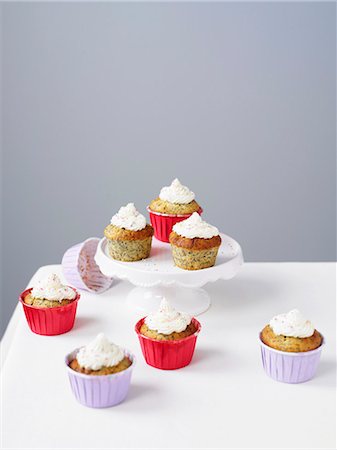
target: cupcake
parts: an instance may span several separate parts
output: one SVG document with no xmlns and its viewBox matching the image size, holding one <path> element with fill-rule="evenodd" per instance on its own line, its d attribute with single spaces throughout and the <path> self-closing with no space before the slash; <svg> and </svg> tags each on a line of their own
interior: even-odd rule
<svg viewBox="0 0 337 450">
<path fill-rule="evenodd" d="M 202 211 L 199 205 L 195 200 L 195 194 L 187 186 L 183 186 L 177 178 L 172 181 L 170 186 L 163 187 L 160 192 L 159 197 L 152 201 L 148 207 L 151 222 L 154 228 L 155 237 L 164 242 L 169 242 L 169 236 L 175 223 L 179 222 L 186 219 L 195 212 L 199 212 L 200 215 Z"/>
<path fill-rule="evenodd" d="M 128 393 L 134 361 L 133 355 L 108 340 L 104 334 L 100 333 L 92 342 L 87 345 L 70 353 L 66 358 L 66 363 L 70 382 L 72 390 L 77 400 L 83 405 L 96 408 L 110 407 L 118 404 L 123 401 Z"/>
<path fill-rule="evenodd" d="M 221 238 L 218 229 L 202 220 L 199 214 L 195 212 L 187 219 L 174 225 L 171 233 L 169 237 L 169 241 L 171 245 L 173 259 L 176 266 L 186 270 L 196 270 L 203 269 L 214 266 L 219 248 L 221 244 Z"/>
<path fill-rule="evenodd" d="M 198 333 L 200 332 L 201 325 L 197 320 L 186 313 L 176 311 L 164 297 L 160 304 L 159 310 L 140 320 L 136 325 L 135 329 L 138 335 L 143 354 L 147 364 L 160 369 L 170 370 L 181 368 L 188 365 L 191 361 L 193 356 Z"/>
<path fill-rule="evenodd" d="M 263 366 L 267 374 L 272 378 L 278 381 L 290 383 L 299 383 L 310 380 L 315 374 L 319 362 L 323 341 L 322 335 L 316 330 L 311 322 L 305 319 L 297 309 L 295 309 L 286 314 L 281 314 L 272 318 L 269 324 L 264 327 L 260 334 L 260 340 Z"/>
<path fill-rule="evenodd" d="M 150 254 L 153 232 L 152 226 L 146 223 L 145 217 L 137 211 L 133 203 L 130 203 L 120 209 L 117 214 L 114 215 L 111 220 L 111 224 L 105 228 L 104 233 L 108 243 L 108 250 L 111 257 L 116 260 L 128 262 L 136 261 L 148 258 Z"/>
<path fill-rule="evenodd" d="M 65 333 L 72 329 L 74 322 L 76 313 L 77 305 L 80 295 L 74 288 L 62 284 L 59 278 L 56 274 L 52 274 L 39 281 L 35 287 L 28 289 L 21 294 L 19 299 L 22 304 L 29 326 L 34 333 L 45 335 L 56 335 Z"/>
</svg>

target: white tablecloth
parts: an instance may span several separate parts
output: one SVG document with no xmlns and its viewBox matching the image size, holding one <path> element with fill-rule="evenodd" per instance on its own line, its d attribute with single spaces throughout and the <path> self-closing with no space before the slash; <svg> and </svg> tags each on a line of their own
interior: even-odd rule
<svg viewBox="0 0 337 450">
<path fill-rule="evenodd" d="M 211 310 L 198 317 L 203 326 L 191 366 L 175 371 L 160 371 L 145 365 L 133 326 L 140 315 L 126 308 L 124 300 L 131 287 L 127 282 L 118 282 L 106 293 L 99 295 L 82 293 L 74 329 L 69 333 L 54 337 L 36 336 L 28 329 L 21 306 L 17 307 L 2 343 L 2 446 L 11 448 L 239 448 L 334 448 L 336 419 L 335 404 L 335 286 L 336 266 L 332 263 L 246 263 L 235 279 L 208 284 L 206 288 L 212 299 Z M 63 361 L 66 353 L 89 342 L 101 330 L 113 341 L 135 352 L 137 360 L 130 391 L 126 401 L 117 407 L 100 410 L 86 408 L 77 403 L 71 392 Z M 292 385 L 278 383 L 267 377 L 262 368 L 258 338 L 259 331 L 272 316 L 298 307 L 325 336 L 326 344 L 316 378 L 304 384 Z M 51 272 L 61 273 L 61 267 L 56 265 L 41 267 L 28 285 Z"/>
</svg>

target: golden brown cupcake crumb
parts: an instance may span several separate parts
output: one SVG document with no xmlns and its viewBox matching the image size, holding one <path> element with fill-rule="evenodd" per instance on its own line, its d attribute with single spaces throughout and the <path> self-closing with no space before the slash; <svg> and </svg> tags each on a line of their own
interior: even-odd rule
<svg viewBox="0 0 337 450">
<path fill-rule="evenodd" d="M 104 233 L 107 239 L 109 254 L 113 259 L 126 262 L 138 261 L 149 257 L 151 249 L 152 239 L 154 232 L 152 225 L 147 224 L 144 229 L 136 231 L 128 230 L 124 228 L 120 228 L 112 224 L 110 224 L 105 228 Z"/>
<path fill-rule="evenodd" d="M 149 208 L 151 211 L 156 212 L 163 214 L 181 215 L 186 214 L 191 214 L 194 212 L 199 212 L 200 208 L 199 204 L 194 200 L 189 203 L 185 204 L 172 203 L 165 200 L 161 200 L 159 197 L 150 202 Z"/>
<path fill-rule="evenodd" d="M 197 330 L 193 322 L 191 322 L 184 331 L 178 332 L 174 332 L 170 334 L 167 335 L 159 333 L 155 330 L 153 330 L 149 329 L 147 325 L 143 323 L 140 329 L 140 333 L 145 336 L 154 339 L 161 341 L 166 340 L 166 341 L 179 340 L 187 337 L 195 333 Z"/>
<path fill-rule="evenodd" d="M 169 235 L 169 240 L 171 244 L 179 247 L 191 250 L 204 250 L 213 248 L 221 246 L 221 237 L 218 235 L 208 239 L 202 238 L 192 238 L 194 239 L 184 237 L 180 235 L 173 231 Z"/>
<path fill-rule="evenodd" d="M 86 368 L 80 366 L 76 358 L 69 363 L 69 365 L 74 371 L 85 374 L 90 375 L 108 375 L 117 373 L 127 369 L 127 368 L 131 366 L 132 363 L 128 357 L 124 357 L 124 359 L 117 364 L 118 365 L 107 367 L 102 367 L 101 369 L 97 370 L 86 369 Z"/>
<path fill-rule="evenodd" d="M 198 251 L 194 250 L 188 250 L 176 246 L 172 246 L 172 254 L 175 265 L 180 268 L 186 270 L 199 270 L 208 268 L 214 266 L 215 264 L 218 251 L 218 247 L 213 248 L 206 250 L 202 250 Z"/>
<path fill-rule="evenodd" d="M 35 306 L 33 307 L 50 308 L 64 306 L 65 306 L 73 302 L 76 299 L 64 299 L 60 302 L 61 301 L 54 301 L 46 299 L 37 298 L 33 297 L 30 293 L 24 297 L 23 301 L 28 305 Z"/>
<path fill-rule="evenodd" d="M 172 231 L 169 238 L 172 250 L 172 254 L 175 265 L 186 270 L 198 270 L 214 266 L 219 248 L 221 244 L 221 237 L 218 235 L 208 239 L 202 238 L 194 238 L 192 239 L 184 237 Z"/>
<path fill-rule="evenodd" d="M 107 239 L 114 240 L 128 241 L 143 240 L 153 236 L 154 232 L 153 228 L 150 224 L 146 224 L 145 228 L 141 230 L 134 231 L 123 228 L 118 227 L 110 223 L 104 230 L 104 234 Z"/>
<path fill-rule="evenodd" d="M 316 330 L 312 336 L 304 338 L 292 337 L 280 335 L 275 334 L 270 326 L 266 325 L 261 333 L 261 339 L 263 343 L 270 347 L 280 351 L 289 352 L 305 352 L 313 350 L 319 347 L 322 343 L 322 337 L 320 333 Z"/>
</svg>

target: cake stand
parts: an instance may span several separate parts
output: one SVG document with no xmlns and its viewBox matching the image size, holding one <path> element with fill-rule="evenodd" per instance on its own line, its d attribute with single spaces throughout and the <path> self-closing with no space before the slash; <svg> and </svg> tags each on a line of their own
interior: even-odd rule
<svg viewBox="0 0 337 450">
<path fill-rule="evenodd" d="M 135 286 L 127 296 L 127 305 L 146 314 L 157 309 L 161 298 L 166 297 L 177 310 L 184 311 L 194 316 L 205 312 L 209 307 L 211 302 L 209 294 L 202 288 L 206 283 L 216 281 L 220 279 L 227 280 L 234 277 L 243 263 L 242 251 L 240 246 L 233 238 L 221 233 L 222 242 L 218 254 L 215 266 L 201 270 L 191 271 L 184 270 L 174 266 L 170 245 L 153 238 L 150 258 L 135 262 L 123 262 L 112 259 L 108 253 L 106 238 L 101 239 L 96 250 L 95 260 L 103 274 L 110 277 L 116 277 L 123 280 L 127 280 Z"/>
</svg>

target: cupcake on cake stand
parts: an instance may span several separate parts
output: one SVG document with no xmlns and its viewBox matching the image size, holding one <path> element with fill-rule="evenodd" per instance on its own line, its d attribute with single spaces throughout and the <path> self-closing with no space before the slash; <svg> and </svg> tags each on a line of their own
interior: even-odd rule
<svg viewBox="0 0 337 450">
<path fill-rule="evenodd" d="M 105 237 L 99 243 L 95 257 L 95 261 L 104 275 L 127 280 L 136 287 L 128 294 L 127 303 L 133 308 L 145 313 L 156 310 L 160 301 L 165 296 L 178 311 L 184 311 L 194 316 L 204 312 L 210 307 L 210 298 L 207 292 L 202 288 L 206 283 L 220 279 L 229 279 L 235 276 L 243 262 L 241 247 L 234 239 L 219 232 L 217 228 L 202 220 L 200 216 L 202 209 L 195 200 L 195 194 L 186 186 L 182 185 L 178 179 L 174 179 L 170 186 L 163 187 L 158 197 L 150 203 L 148 208 L 152 226 L 146 223 L 145 217 L 137 211 L 134 204 L 129 204 L 122 208 L 112 217 L 111 222 L 104 230 Z M 172 246 L 168 243 L 172 235 Z M 147 244 L 146 251 L 142 248 Z"/>
<path fill-rule="evenodd" d="M 243 263 L 243 257 L 240 245 L 232 238 L 220 232 L 222 241 L 214 267 L 192 271 L 180 269 L 174 265 L 170 245 L 153 238 L 152 247 L 150 257 L 139 261 L 129 262 L 123 262 L 112 259 L 109 255 L 106 238 L 101 239 L 96 250 L 95 260 L 103 274 L 109 277 L 116 277 L 123 280 L 127 280 L 135 286 L 128 295 L 127 304 L 134 309 L 144 313 L 148 313 L 157 309 L 161 298 L 165 296 L 177 310 L 187 312 L 194 316 L 201 314 L 209 308 L 211 301 L 209 294 L 202 287 L 209 282 L 213 282 L 220 279 L 227 280 L 234 277 Z"/>
</svg>

